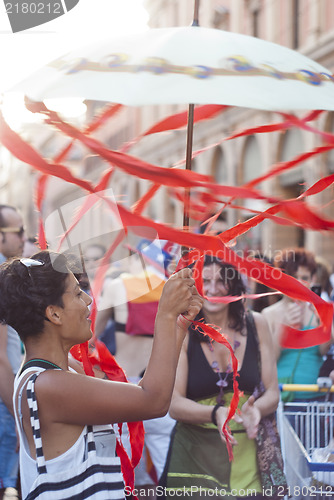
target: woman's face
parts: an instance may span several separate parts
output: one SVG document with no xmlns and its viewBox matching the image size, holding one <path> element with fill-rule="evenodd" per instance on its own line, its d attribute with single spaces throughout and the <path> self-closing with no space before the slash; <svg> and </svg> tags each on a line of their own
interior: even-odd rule
<svg viewBox="0 0 334 500">
<path fill-rule="evenodd" d="M 228 288 L 225 283 L 225 280 L 221 277 L 221 273 L 222 269 L 220 265 L 216 263 L 212 264 L 204 267 L 202 275 L 203 277 L 203 287 L 204 295 L 208 297 L 219 297 L 228 295 Z M 215 303 L 205 300 L 204 302 L 203 309 L 208 312 L 218 312 L 222 310 L 228 306 L 228 304 L 220 303 Z"/>
<path fill-rule="evenodd" d="M 82 343 L 90 339 L 92 335 L 91 328 L 91 320 L 88 319 L 90 312 L 88 306 L 91 304 L 92 300 L 86 293 L 81 290 L 77 280 L 71 272 L 66 279 L 67 287 L 62 297 L 64 305 L 63 311 L 63 315 L 66 334 L 75 340 L 75 344 Z"/>
<path fill-rule="evenodd" d="M 310 270 L 305 266 L 298 266 L 297 270 L 294 276 L 298 281 L 299 281 L 305 286 L 309 288 L 311 288 L 310 287 L 312 280 L 312 276 Z"/>
</svg>

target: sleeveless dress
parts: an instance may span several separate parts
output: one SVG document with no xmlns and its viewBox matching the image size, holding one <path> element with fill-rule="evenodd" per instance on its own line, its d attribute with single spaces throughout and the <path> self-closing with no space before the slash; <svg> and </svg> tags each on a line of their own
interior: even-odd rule
<svg viewBox="0 0 334 500">
<path fill-rule="evenodd" d="M 320 368 L 323 362 L 323 358 L 319 351 L 319 345 L 301 349 L 295 349 L 283 348 L 279 359 L 277 365 L 278 378 L 279 382 L 286 380 L 291 374 L 293 367 L 295 367 L 293 379 L 290 383 L 297 384 L 316 384 Z M 314 400 L 322 398 L 323 394 L 316 392 L 301 392 L 295 391 L 293 401 L 304 400 Z"/>
<path fill-rule="evenodd" d="M 45 461 L 43 453 L 39 427 L 38 410 L 37 401 L 34 395 L 34 382 L 38 375 L 46 369 L 38 367 L 30 367 L 16 377 L 14 385 L 14 411 L 20 442 L 20 470 L 22 494 L 22 499 L 48 499 L 52 500 L 79 499 L 83 498 L 87 499 L 102 500 L 115 499 L 119 500 L 124 499 L 124 484 L 120 464 L 120 460 L 115 453 L 116 439 L 112 425 L 85 426 L 75 444 L 65 452 L 54 459 Z M 32 406 L 30 409 L 32 426 L 35 437 L 37 461 L 31 457 L 28 443 L 22 424 L 21 401 L 23 390 L 27 390 L 28 403 L 30 398 Z M 20 387 L 21 380 L 31 373 Z M 38 483 L 42 478 L 42 484 Z"/>
<path fill-rule="evenodd" d="M 244 495 L 246 490 L 261 493 L 262 488 L 259 476 L 257 462 L 257 449 L 255 440 L 249 440 L 243 426 L 231 420 L 229 424 L 231 430 L 239 444 L 233 448 L 234 460 L 230 462 L 225 444 L 221 440 L 217 427 L 210 423 L 197 425 L 178 422 L 174 428 L 167 460 L 161 483 L 166 487 L 166 497 L 175 496 L 176 490 L 192 491 L 196 488 L 204 490 L 215 490 L 226 498 L 233 498 Z M 204 354 L 200 343 L 194 335 L 190 334 L 188 348 L 188 376 L 186 397 L 201 404 L 215 405 L 218 392 L 218 375 L 213 371 Z M 240 397 L 239 408 L 245 403 L 261 380 L 260 370 L 258 364 L 258 345 L 254 333 L 247 319 L 247 339 L 243 363 L 239 372 L 239 389 L 245 393 Z M 233 394 L 232 373 L 227 375 L 228 386 L 224 390 L 225 405 L 229 405 Z"/>
</svg>

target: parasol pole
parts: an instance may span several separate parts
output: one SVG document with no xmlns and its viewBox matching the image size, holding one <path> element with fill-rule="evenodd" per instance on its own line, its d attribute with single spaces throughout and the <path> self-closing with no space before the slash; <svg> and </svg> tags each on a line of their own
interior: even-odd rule
<svg viewBox="0 0 334 500">
<path fill-rule="evenodd" d="M 194 104 L 189 104 L 188 113 L 187 129 L 186 152 L 186 162 L 185 166 L 186 170 L 190 170 L 191 172 L 192 166 L 192 156 L 193 134 L 194 108 Z M 189 225 L 189 215 L 190 193 L 190 189 L 185 187 L 184 217 L 183 224 L 186 230 Z"/>
<path fill-rule="evenodd" d="M 200 0 L 195 0 L 194 3 L 194 12 L 192 26 L 199 26 L 199 6 Z"/>
<path fill-rule="evenodd" d="M 194 104 L 189 104 L 188 111 L 187 129 L 186 152 L 186 162 L 185 166 L 186 170 L 191 170 L 193 138 L 194 112 Z M 185 192 L 185 197 L 183 219 L 183 225 L 184 229 L 189 230 L 189 216 L 190 194 L 190 189 L 186 187 Z M 200 0 L 194 0 L 194 10 L 192 26 L 197 28 L 199 25 L 199 4 Z M 188 252 L 188 247 L 182 247 L 182 255 Z"/>
</svg>

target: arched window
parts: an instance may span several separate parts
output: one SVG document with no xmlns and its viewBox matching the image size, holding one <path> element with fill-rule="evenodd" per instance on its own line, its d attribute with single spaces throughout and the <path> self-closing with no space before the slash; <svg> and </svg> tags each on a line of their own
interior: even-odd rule
<svg viewBox="0 0 334 500">
<path fill-rule="evenodd" d="M 301 131 L 297 129 L 292 129 L 284 133 L 281 145 L 281 150 L 279 161 L 284 162 L 291 160 L 296 156 L 301 153 L 305 150 L 304 143 Z M 303 166 L 299 165 L 281 174 L 279 178 L 281 187 L 286 187 L 295 186 L 304 181 Z"/>
<path fill-rule="evenodd" d="M 258 142 L 254 135 L 247 138 L 244 150 L 243 159 L 243 166 L 241 183 L 243 184 L 248 182 L 261 175 L 262 171 L 262 166 L 260 150 Z M 238 240 L 239 247 L 245 252 L 259 250 L 261 249 L 261 237 L 260 226 L 256 226 L 250 230 Z M 244 206 L 253 210 L 262 211 L 263 209 L 263 205 L 262 201 L 253 199 L 248 199 L 243 202 Z M 245 209 L 242 214 L 242 219 L 246 220 L 254 215 L 254 214 Z"/>
<path fill-rule="evenodd" d="M 304 179 L 303 165 L 299 165 L 279 175 L 278 182 L 280 186 L 280 193 L 285 198 L 295 198 L 299 196 L 302 190 Z M 283 134 L 280 150 L 279 161 L 284 162 L 291 160 L 298 155 L 305 151 L 304 143 L 302 134 L 299 129 L 291 129 Z M 284 229 L 284 234 L 279 230 L 277 234 L 279 245 L 284 247 L 289 246 L 304 246 L 305 242 L 305 232 L 302 228 L 293 226 Z"/>
<path fill-rule="evenodd" d="M 244 164 L 243 173 L 243 181 L 244 183 L 248 182 L 261 175 L 262 171 L 261 159 L 259 146 L 257 140 L 254 136 L 250 136 L 246 142 L 244 153 L 244 159 L 243 166 Z"/>
<path fill-rule="evenodd" d="M 227 182 L 227 167 L 226 163 L 225 156 L 221 148 L 222 147 L 217 147 L 214 153 L 213 160 L 213 165 L 212 170 L 213 176 L 218 184 L 226 184 Z"/>
</svg>

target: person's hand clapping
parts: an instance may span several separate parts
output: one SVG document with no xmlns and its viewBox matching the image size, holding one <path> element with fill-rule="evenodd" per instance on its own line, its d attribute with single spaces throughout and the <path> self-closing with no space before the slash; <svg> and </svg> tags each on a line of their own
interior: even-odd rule
<svg viewBox="0 0 334 500">
<path fill-rule="evenodd" d="M 223 442 L 226 443 L 226 437 L 223 432 L 223 426 L 226 420 L 228 415 L 229 409 L 230 408 L 222 406 L 220 407 L 219 407 L 216 413 L 217 428 L 218 428 L 220 436 Z M 227 429 L 227 437 L 229 441 L 232 445 L 237 445 L 238 443 L 234 436 L 232 434 L 228 426 L 227 425 L 226 431 Z"/>
<path fill-rule="evenodd" d="M 258 431 L 259 424 L 261 419 L 261 415 L 260 411 L 255 404 L 255 400 L 254 396 L 250 396 L 250 397 L 243 405 L 241 409 L 241 414 L 234 417 L 237 423 L 242 423 L 247 433 L 248 439 L 255 439 L 257 435 Z"/>
</svg>

